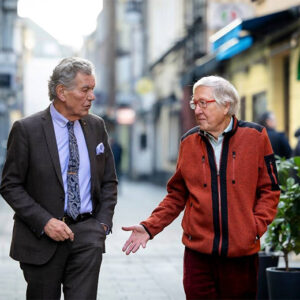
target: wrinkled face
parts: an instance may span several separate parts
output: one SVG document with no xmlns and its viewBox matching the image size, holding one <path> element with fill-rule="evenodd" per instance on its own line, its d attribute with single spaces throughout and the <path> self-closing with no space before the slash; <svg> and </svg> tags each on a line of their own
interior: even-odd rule
<svg viewBox="0 0 300 300">
<path fill-rule="evenodd" d="M 195 116 L 197 124 L 201 127 L 199 128 L 212 134 L 216 133 L 223 129 L 224 125 L 226 122 L 226 118 L 229 108 L 229 103 L 225 106 L 217 104 L 217 102 L 211 102 L 207 104 L 206 108 L 202 108 L 198 105 L 196 106 L 195 111 Z M 209 101 L 214 99 L 212 91 L 212 87 L 204 86 L 197 87 L 193 96 L 194 102 L 197 103 L 197 101 Z"/>
<path fill-rule="evenodd" d="M 87 115 L 91 106 L 92 102 L 95 98 L 93 90 L 95 86 L 95 79 L 93 75 L 87 75 L 83 73 L 78 72 L 74 80 L 74 85 L 70 88 L 62 87 L 60 100 L 62 101 L 63 107 L 63 114 L 67 119 L 72 121 L 77 120 Z"/>
</svg>

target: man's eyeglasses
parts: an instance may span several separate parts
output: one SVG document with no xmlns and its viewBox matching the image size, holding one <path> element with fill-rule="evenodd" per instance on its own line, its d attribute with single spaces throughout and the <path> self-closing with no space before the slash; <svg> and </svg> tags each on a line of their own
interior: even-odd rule
<svg viewBox="0 0 300 300">
<path fill-rule="evenodd" d="M 208 103 L 216 102 L 216 100 L 214 99 L 210 100 L 201 100 L 197 101 L 193 100 L 190 101 L 190 108 L 194 110 L 195 110 L 197 106 L 203 109 L 204 108 L 206 108 Z"/>
</svg>

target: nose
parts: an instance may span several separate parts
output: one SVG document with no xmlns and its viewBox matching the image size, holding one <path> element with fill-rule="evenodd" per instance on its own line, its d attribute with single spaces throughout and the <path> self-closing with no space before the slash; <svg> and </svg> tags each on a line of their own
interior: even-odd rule
<svg viewBox="0 0 300 300">
<path fill-rule="evenodd" d="M 200 107 L 200 105 L 196 105 L 195 110 L 195 114 L 197 115 L 203 113 L 203 108 Z"/>
<path fill-rule="evenodd" d="M 90 90 L 88 94 L 88 100 L 91 101 L 95 100 L 95 95 L 93 90 Z"/>
</svg>

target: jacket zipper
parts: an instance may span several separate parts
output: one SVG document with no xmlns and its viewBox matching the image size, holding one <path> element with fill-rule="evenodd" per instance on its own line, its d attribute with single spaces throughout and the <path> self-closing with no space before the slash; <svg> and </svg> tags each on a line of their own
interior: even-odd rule
<svg viewBox="0 0 300 300">
<path fill-rule="evenodd" d="M 207 181 L 206 174 L 205 161 L 205 157 L 203 154 L 202 159 L 202 163 L 204 178 L 204 187 L 207 187 Z"/>
<path fill-rule="evenodd" d="M 218 187 L 218 196 L 219 212 L 219 217 L 220 231 L 220 235 L 219 246 L 218 248 L 219 254 L 221 254 L 222 238 L 222 219 L 221 202 L 220 185 L 220 178 L 219 169 L 217 173 Z"/>
<path fill-rule="evenodd" d="M 232 180 L 232 184 L 235 184 L 235 166 L 236 152 L 234 151 L 232 152 L 233 162 L 233 167 L 232 176 L 233 176 Z"/>
<path fill-rule="evenodd" d="M 223 138 L 222 145 L 220 154 L 220 158 L 219 165 L 218 167 L 214 149 L 213 148 L 215 158 L 215 162 L 217 173 L 218 191 L 218 197 L 219 215 L 219 219 L 220 233 L 220 237 L 219 241 L 218 250 L 219 254 L 221 254 L 222 242 L 222 216 L 221 199 L 221 193 L 220 176 L 220 170 L 223 147 L 223 144 L 224 140 Z"/>
</svg>

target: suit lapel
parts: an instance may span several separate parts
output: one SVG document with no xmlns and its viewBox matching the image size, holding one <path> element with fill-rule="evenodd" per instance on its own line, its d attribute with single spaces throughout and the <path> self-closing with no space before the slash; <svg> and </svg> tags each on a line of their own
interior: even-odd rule
<svg viewBox="0 0 300 300">
<path fill-rule="evenodd" d="M 50 113 L 50 108 L 45 109 L 45 113 L 42 117 L 43 120 L 42 125 L 43 123 L 43 128 L 46 139 L 47 144 L 54 168 L 59 181 L 63 189 L 64 189 L 62 177 L 60 164 L 59 157 L 56 140 L 53 123 L 52 120 Z"/>
<path fill-rule="evenodd" d="M 90 127 L 88 123 L 85 119 L 81 119 L 80 122 L 84 135 L 88 151 L 90 161 L 91 179 L 91 195 L 93 195 L 94 188 L 95 184 L 96 172 L 96 164 L 95 155 L 96 151 L 95 136 L 92 132 Z"/>
</svg>

